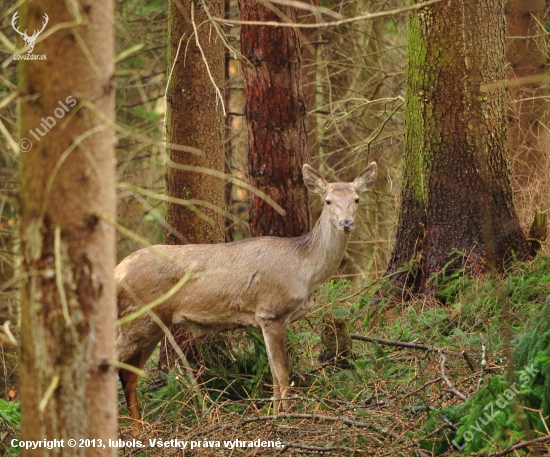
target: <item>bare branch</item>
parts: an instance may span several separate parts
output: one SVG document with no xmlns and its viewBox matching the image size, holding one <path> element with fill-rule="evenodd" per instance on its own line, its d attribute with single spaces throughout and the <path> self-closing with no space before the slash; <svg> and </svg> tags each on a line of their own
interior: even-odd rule
<svg viewBox="0 0 550 457">
<path fill-rule="evenodd" d="M 281 27 L 308 28 L 335 27 L 344 24 L 367 20 L 371 20 L 383 17 L 392 16 L 416 10 L 441 2 L 442 0 L 430 0 L 425 2 L 410 6 L 396 9 L 388 11 L 384 11 L 375 13 L 367 13 L 356 17 L 343 19 L 331 22 L 316 23 L 285 23 L 273 21 L 268 21 L 264 22 L 260 21 L 229 21 L 224 18 L 212 17 L 213 20 L 231 25 L 256 25 Z"/>
</svg>

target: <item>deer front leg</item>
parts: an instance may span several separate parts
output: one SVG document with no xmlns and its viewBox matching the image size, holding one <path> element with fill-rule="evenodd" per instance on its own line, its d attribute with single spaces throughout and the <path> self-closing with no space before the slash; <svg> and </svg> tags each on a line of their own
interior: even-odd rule
<svg viewBox="0 0 550 457">
<path fill-rule="evenodd" d="M 289 366 L 285 348 L 286 326 L 282 323 L 272 320 L 267 320 L 261 324 L 262 331 L 266 346 L 267 355 L 273 379 L 274 387 L 274 398 L 288 398 L 289 394 Z M 279 401 L 277 400 L 273 402 L 275 411 L 287 410 L 289 406 L 289 401 L 285 400 Z"/>
</svg>

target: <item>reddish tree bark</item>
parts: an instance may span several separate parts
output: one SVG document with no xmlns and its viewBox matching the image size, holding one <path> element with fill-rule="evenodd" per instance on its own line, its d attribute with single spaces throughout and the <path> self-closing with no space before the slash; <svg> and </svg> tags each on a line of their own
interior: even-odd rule
<svg viewBox="0 0 550 457">
<path fill-rule="evenodd" d="M 307 233 L 309 226 L 309 215 L 307 191 L 302 180 L 302 166 L 307 160 L 308 143 L 306 124 L 306 109 L 301 84 L 301 50 L 298 36 L 293 28 L 253 25 L 241 25 L 241 47 L 248 134 L 248 170 L 250 183 L 270 197 L 285 209 L 286 215 L 281 215 L 265 201 L 255 195 L 251 195 L 250 226 L 252 236 L 298 236 Z M 239 0 L 242 21 L 282 21 L 276 13 L 254 0 Z M 296 23 L 296 12 L 294 8 L 277 5 L 286 19 Z"/>
</svg>

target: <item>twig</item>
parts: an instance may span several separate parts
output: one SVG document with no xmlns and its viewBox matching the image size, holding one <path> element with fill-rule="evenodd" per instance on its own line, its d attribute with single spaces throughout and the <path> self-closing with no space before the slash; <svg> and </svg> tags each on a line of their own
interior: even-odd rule
<svg viewBox="0 0 550 457">
<path fill-rule="evenodd" d="M 462 352 L 461 350 L 461 354 L 465 360 L 471 371 L 474 372 L 476 371 L 467 353 L 463 350 Z"/>
<path fill-rule="evenodd" d="M 481 368 L 479 377 L 476 389 L 476 393 L 479 390 L 481 385 L 482 379 L 485 373 L 487 363 L 486 358 L 486 347 L 484 343 L 483 342 L 483 335 L 479 335 L 482 341 L 482 349 L 481 364 Z"/>
<path fill-rule="evenodd" d="M 449 389 L 451 392 L 462 400 L 465 401 L 469 398 L 468 397 L 457 390 L 452 384 L 445 374 L 445 366 L 444 366 L 446 359 L 442 352 L 440 351 L 439 350 L 439 354 L 441 358 L 440 371 L 441 377 L 447 385 Z"/>
<path fill-rule="evenodd" d="M 56 224 L 54 234 L 54 248 L 55 258 L 56 284 L 59 294 L 60 299 L 62 306 L 62 310 L 67 326 L 72 326 L 72 321 L 69 314 L 68 304 L 64 288 L 62 271 L 61 246 L 61 227 Z"/>
<path fill-rule="evenodd" d="M 385 428 L 371 423 L 356 421 L 347 417 L 339 416 L 327 416 L 312 414 L 290 413 L 285 413 L 285 414 L 251 417 L 243 419 L 237 422 L 227 423 L 213 427 L 208 430 L 203 432 L 203 436 L 212 431 L 235 427 L 235 428 L 239 428 L 249 423 L 264 421 L 273 421 L 279 419 L 309 419 L 323 421 L 341 422 L 347 425 L 362 428 L 367 428 L 382 434 L 390 436 L 399 442 L 403 442 L 404 440 L 400 435 Z"/>
<path fill-rule="evenodd" d="M 212 19 L 217 22 L 226 23 L 232 25 L 252 25 L 269 26 L 282 27 L 305 28 L 311 28 L 315 29 L 323 27 L 335 27 L 344 24 L 396 15 L 423 8 L 442 1 L 443 0 L 430 0 L 425 2 L 410 6 L 399 8 L 393 10 L 374 13 L 368 13 L 354 17 L 331 22 L 313 23 L 287 23 L 272 21 L 248 21 L 228 20 L 224 18 L 213 17 Z"/>
<path fill-rule="evenodd" d="M 194 18 L 194 4 L 192 1 L 191 6 L 191 23 L 194 31 L 196 44 L 199 49 L 207 70 L 207 72 L 221 103 L 223 114 L 225 117 L 226 113 L 223 97 L 219 88 L 216 82 L 211 73 L 209 65 L 199 40 L 199 36 L 196 24 Z"/>
<path fill-rule="evenodd" d="M 38 411 L 40 412 L 44 412 L 49 401 L 52 395 L 57 388 L 59 384 L 60 375 L 56 374 L 52 377 L 52 379 L 44 395 L 39 404 Z"/>
<path fill-rule="evenodd" d="M 546 436 L 516 444 L 503 451 L 489 455 L 489 457 L 500 457 L 511 453 L 517 450 L 527 447 L 542 443 L 550 440 L 550 435 L 546 435 Z"/>
<path fill-rule="evenodd" d="M 406 398 L 419 392 L 428 386 L 442 380 L 441 376 L 425 383 L 420 387 L 415 390 L 414 391 L 407 394 L 403 397 L 399 399 L 399 401 L 403 401 Z"/>
<path fill-rule="evenodd" d="M 434 351 L 437 349 L 424 345 L 415 343 L 407 342 L 394 341 L 377 338 L 364 336 L 356 333 L 350 335 L 351 339 L 370 342 L 375 342 L 380 344 L 407 348 L 423 350 L 428 351 Z"/>
<path fill-rule="evenodd" d="M 306 450 L 320 452 L 343 451 L 352 452 L 356 452 L 356 449 L 351 448 L 347 447 L 331 446 L 321 447 L 323 446 L 316 446 L 308 445 L 301 443 L 295 443 L 289 442 L 284 444 L 283 451 L 289 448 L 293 448 Z"/>
<path fill-rule="evenodd" d="M 455 431 L 459 430 L 458 429 L 456 425 L 449 420 L 446 416 L 442 415 L 441 414 L 440 418 L 448 427 Z"/>
</svg>

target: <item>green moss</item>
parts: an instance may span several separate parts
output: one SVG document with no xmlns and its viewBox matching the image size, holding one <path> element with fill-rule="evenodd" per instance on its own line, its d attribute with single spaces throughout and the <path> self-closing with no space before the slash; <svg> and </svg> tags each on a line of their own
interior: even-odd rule
<svg viewBox="0 0 550 457">
<path fill-rule="evenodd" d="M 411 197 L 413 197 L 422 204 L 427 204 L 428 194 L 425 161 L 429 151 L 426 147 L 424 138 L 425 124 L 429 114 L 426 110 L 424 99 L 425 95 L 423 88 L 424 75 L 422 69 L 427 57 L 427 44 L 421 30 L 421 26 L 417 14 L 411 14 L 408 24 L 407 65 L 406 73 L 407 83 L 407 89 L 405 109 L 405 121 L 407 126 L 405 135 L 404 168 L 404 187 L 408 189 Z"/>
</svg>

